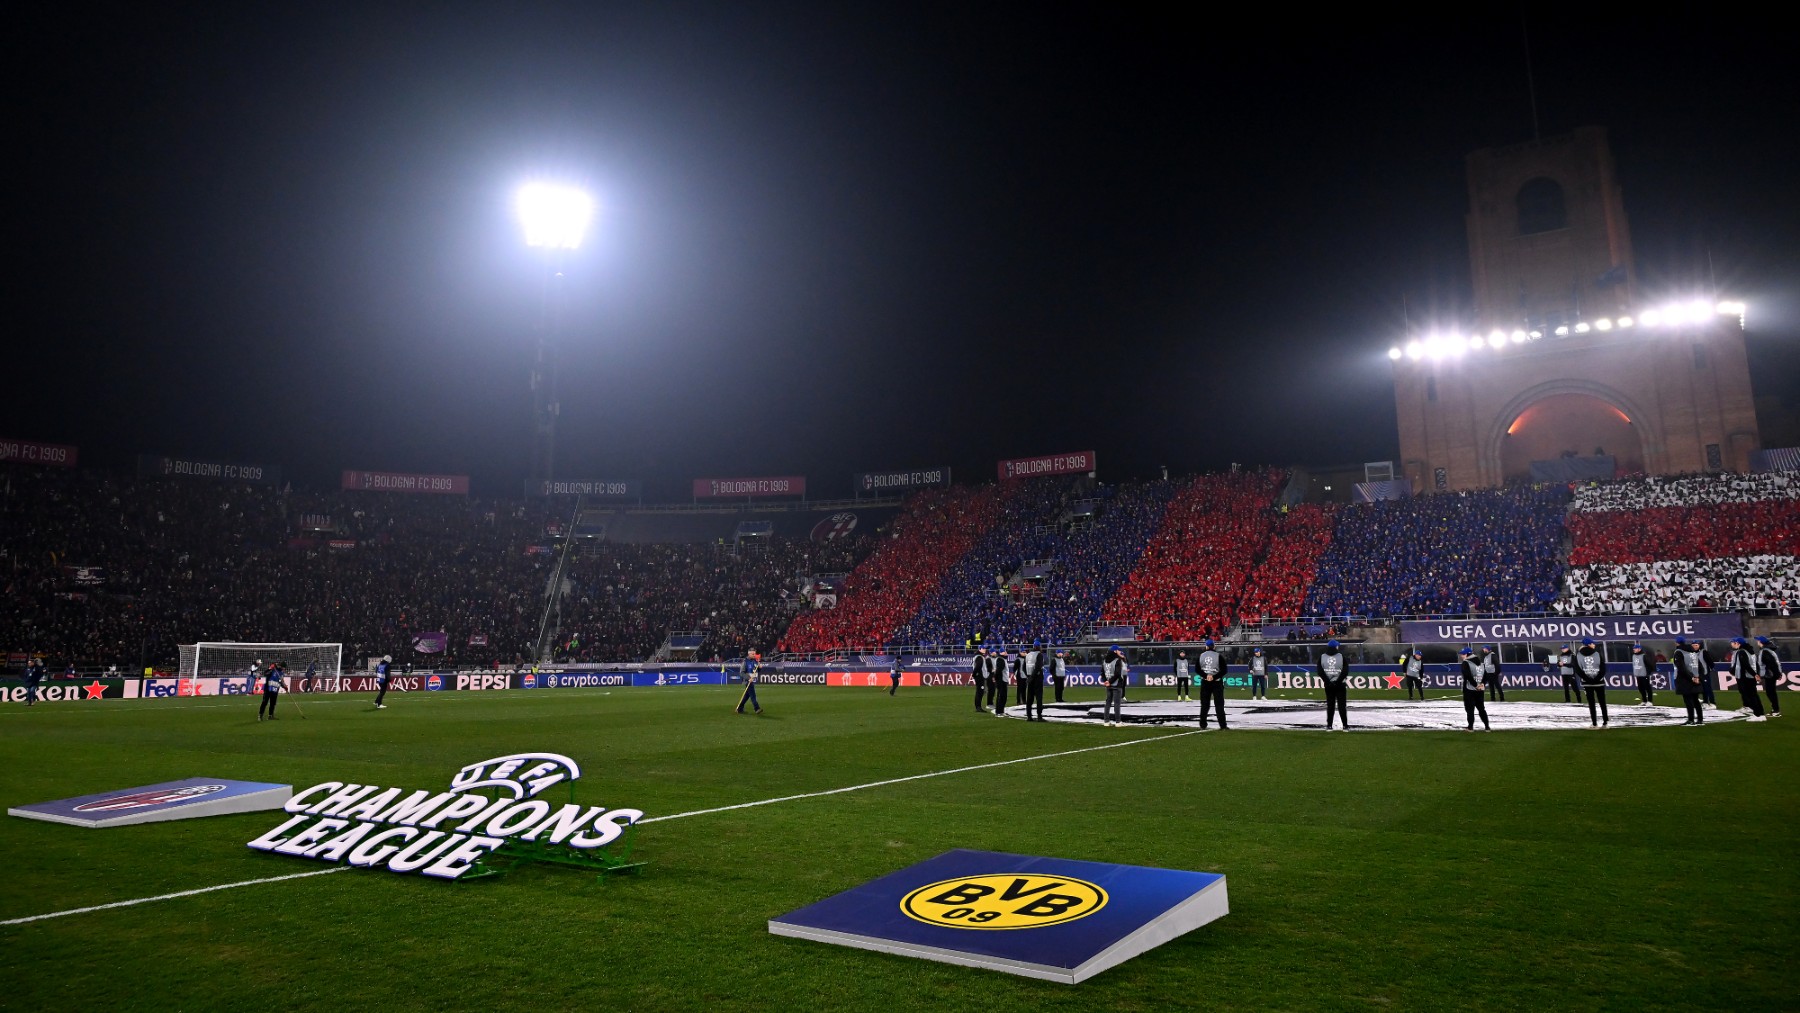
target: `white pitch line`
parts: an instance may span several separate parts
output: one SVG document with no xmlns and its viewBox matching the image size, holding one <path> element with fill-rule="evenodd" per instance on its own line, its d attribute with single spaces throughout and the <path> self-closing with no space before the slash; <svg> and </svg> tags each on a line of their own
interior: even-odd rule
<svg viewBox="0 0 1800 1013">
<path fill-rule="evenodd" d="M 331 874 L 349 870 L 351 866 L 339 866 L 333 868 L 211 886 L 161 895 L 116 902 L 1 921 L 0 926 L 19 925 L 42 920 L 179 898 L 240 887 Z"/>
<path fill-rule="evenodd" d="M 1081 754 L 1200 734 L 1203 730 L 1191 730 L 1118 742 L 920 774 L 815 792 L 792 795 L 695 811 L 644 818 L 636 822 L 641 824 L 744 809 L 786 802 L 826 796 L 968 772 Z M 350 866 L 337 866 L 332 868 L 218 885 L 155 896 L 0 921 L 0 926 L 18 925 L 42 920 L 180 898 L 241 887 L 330 874 L 349 870 Z"/>
<path fill-rule="evenodd" d="M 750 808 L 785 802 L 825 796 L 943 776 L 1079 754 L 1192 735 L 1201 734 L 1204 728 L 1187 731 L 1051 753 L 897 778 L 857 785 L 688 812 L 643 818 L 635 822 L 641 824 Z"/>
</svg>

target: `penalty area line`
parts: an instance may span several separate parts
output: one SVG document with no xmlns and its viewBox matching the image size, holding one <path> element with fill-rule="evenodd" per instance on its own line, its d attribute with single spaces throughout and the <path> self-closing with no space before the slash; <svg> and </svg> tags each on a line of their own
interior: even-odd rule
<svg viewBox="0 0 1800 1013">
<path fill-rule="evenodd" d="M 856 785 L 681 813 L 647 817 L 637 820 L 636 824 L 642 824 L 738 810 L 838 794 L 932 778 L 1075 755 L 1200 734 L 1204 728 L 1164 735 L 1157 735 L 1131 740 L 981 764 L 940 771 L 936 771 Z"/>
<path fill-rule="evenodd" d="M 143 898 L 134 899 L 0 921 L 0 926 L 20 925 L 58 917 L 81 914 L 191 896 L 240 887 L 326 875 L 349 870 L 350 866 L 338 866 L 333 868 L 223 884 Z"/>
</svg>

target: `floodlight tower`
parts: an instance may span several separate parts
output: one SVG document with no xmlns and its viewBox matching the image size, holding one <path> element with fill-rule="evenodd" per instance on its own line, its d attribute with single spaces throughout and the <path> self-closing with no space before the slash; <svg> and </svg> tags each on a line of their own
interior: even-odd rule
<svg viewBox="0 0 1800 1013">
<path fill-rule="evenodd" d="M 536 357 L 531 374 L 533 401 L 533 434 L 530 469 L 525 491 L 528 496 L 542 495 L 554 472 L 556 427 L 560 409 L 556 388 L 562 310 L 563 260 L 567 253 L 579 247 L 594 212 L 594 200 L 579 188 L 535 181 L 520 188 L 514 201 L 527 246 L 543 251 L 544 261 L 543 291 L 538 327 Z"/>
</svg>

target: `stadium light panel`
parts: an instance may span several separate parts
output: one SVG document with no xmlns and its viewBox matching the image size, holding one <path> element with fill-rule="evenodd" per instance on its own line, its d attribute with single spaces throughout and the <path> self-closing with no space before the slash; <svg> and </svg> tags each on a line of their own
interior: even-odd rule
<svg viewBox="0 0 1800 1013">
<path fill-rule="evenodd" d="M 1634 318 L 1628 316 L 1623 316 L 1617 320 L 1617 326 L 1623 329 L 1627 329 L 1632 328 L 1635 324 Z"/>
<path fill-rule="evenodd" d="M 575 249 L 580 246 L 594 211 L 594 200 L 583 191 L 569 186 L 533 182 L 520 187 L 516 199 L 516 208 L 528 246 L 551 249 Z"/>
<path fill-rule="evenodd" d="M 1578 334 L 1583 334 L 1588 333 L 1591 329 L 1590 325 L 1585 322 L 1580 322 L 1575 325 L 1574 332 Z"/>
<path fill-rule="evenodd" d="M 1601 318 L 1594 323 L 1594 328 L 1599 331 L 1604 332 L 1610 331 L 1613 327 L 1613 321 L 1608 318 Z"/>
<path fill-rule="evenodd" d="M 1412 341 L 1407 344 L 1404 351 L 1406 356 L 1410 359 L 1416 361 L 1420 359 L 1424 354 L 1424 350 L 1420 342 L 1416 341 Z"/>
<path fill-rule="evenodd" d="M 1392 360 L 1397 360 L 1401 358 L 1403 354 L 1402 349 L 1397 346 L 1389 348 L 1388 357 Z"/>
<path fill-rule="evenodd" d="M 1503 348 L 1506 344 L 1507 338 L 1503 332 L 1497 330 L 1489 335 L 1486 342 L 1488 346 L 1496 350 Z"/>
<path fill-rule="evenodd" d="M 1565 325 L 1561 325 L 1555 328 L 1554 334 L 1559 337 L 1566 336 L 1570 333 L 1569 327 Z"/>
<path fill-rule="evenodd" d="M 1516 344 L 1523 344 L 1530 338 L 1536 338 L 1541 336 L 1539 332 L 1532 332 L 1528 335 L 1526 331 L 1522 330 L 1514 330 L 1511 334 L 1511 341 Z"/>
</svg>

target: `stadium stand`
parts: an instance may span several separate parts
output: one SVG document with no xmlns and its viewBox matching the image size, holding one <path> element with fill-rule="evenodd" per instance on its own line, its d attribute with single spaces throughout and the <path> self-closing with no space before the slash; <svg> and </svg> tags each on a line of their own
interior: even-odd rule
<svg viewBox="0 0 1800 1013">
<path fill-rule="evenodd" d="M 824 542 L 770 536 L 753 546 L 718 541 L 700 544 L 596 544 L 574 555 L 565 576 L 571 587 L 563 612 L 557 658 L 574 662 L 640 661 L 655 653 L 671 630 L 698 631 L 705 636 L 696 653 L 703 658 L 741 656 L 749 648 L 763 649 L 775 643 L 801 606 L 800 588 L 812 573 L 849 571 L 872 542 L 867 535 Z"/>
<path fill-rule="evenodd" d="M 1329 503 L 1301 504 L 1292 507 L 1275 519 L 1265 557 L 1252 571 L 1237 609 L 1240 618 L 1248 620 L 1299 616 L 1317 569 L 1318 561 L 1331 543 L 1336 522 L 1337 506 Z"/>
<path fill-rule="evenodd" d="M 1169 502 L 1161 523 L 1135 570 L 1101 610 L 1101 624 L 1138 626 L 1140 639 L 1192 640 L 1221 635 L 1235 622 L 1236 608 L 1254 559 L 1266 546 L 1273 516 L 1271 505 L 1285 478 L 1284 472 L 1268 471 L 1204 475 L 1184 484 Z"/>
<path fill-rule="evenodd" d="M 530 643 L 536 628 L 549 556 L 527 554 L 527 546 L 544 540 L 545 517 L 526 504 L 502 504 L 459 497 L 409 497 L 379 493 L 304 493 L 267 486 L 125 479 L 85 470 L 67 474 L 13 472 L 0 505 L 0 564 L 5 567 L 8 607 L 0 617 L 0 637 L 9 645 L 84 664 L 132 666 L 173 660 L 178 644 L 204 640 L 343 642 L 347 659 L 367 653 L 400 653 L 415 632 L 448 630 L 457 659 L 474 664 L 512 655 Z M 487 645 L 468 645 L 469 634 L 487 637 Z"/>
<path fill-rule="evenodd" d="M 1074 640 L 1129 573 L 1159 523 L 1175 484 L 1166 482 L 1094 487 L 1082 480 L 1034 479 L 1010 484 L 999 524 L 947 573 L 935 594 L 924 600 L 918 613 L 893 634 L 896 643 L 961 644 L 978 634 L 985 642 L 1003 644 Z"/>
<path fill-rule="evenodd" d="M 343 642 L 346 661 L 386 653 L 424 665 L 484 666 L 531 658 L 564 523 L 563 504 L 343 491 L 320 492 L 176 479 L 132 480 L 85 469 L 69 473 L 12 471 L 0 496 L 0 563 L 9 605 L 0 616 L 0 644 L 84 666 L 134 668 L 171 662 L 180 644 L 204 640 Z M 572 554 L 559 656 L 593 660 L 640 660 L 656 650 L 670 630 L 704 631 L 703 654 L 771 646 L 794 613 L 803 574 L 851 570 L 873 540 L 854 532 L 841 513 L 784 516 L 775 533 L 743 548 L 721 540 L 682 545 L 585 542 Z M 447 631 L 450 649 L 442 656 L 408 654 L 414 633 Z M 716 535 L 736 524 L 732 514 L 714 514 L 703 530 Z M 653 535 L 653 521 L 637 525 Z"/>
<path fill-rule="evenodd" d="M 994 526 L 999 514 L 1003 490 L 989 484 L 978 488 L 954 487 L 924 490 L 912 496 L 879 545 L 849 576 L 839 590 L 835 608 L 809 610 L 796 617 L 778 644 L 784 652 L 811 653 L 849 647 L 887 644 L 901 623 L 917 612 L 923 600 L 936 590 L 945 572 Z"/>
<path fill-rule="evenodd" d="M 1703 608 L 1781 611 L 1800 597 L 1800 476 L 1790 472 L 1642 478 L 1580 486 L 1574 493 L 1575 510 L 1565 520 L 1572 539 L 1569 573 L 1553 611 L 1564 614 L 1596 614 L 1650 610 L 1669 611 Z"/>
<path fill-rule="evenodd" d="M 1318 561 L 1317 576 L 1306 598 L 1306 613 L 1316 616 L 1371 617 L 1545 611 L 1559 591 L 1562 522 L 1570 491 L 1563 486 L 1546 485 L 1451 493 L 1347 506 L 1340 511 L 1331 545 Z"/>
</svg>

